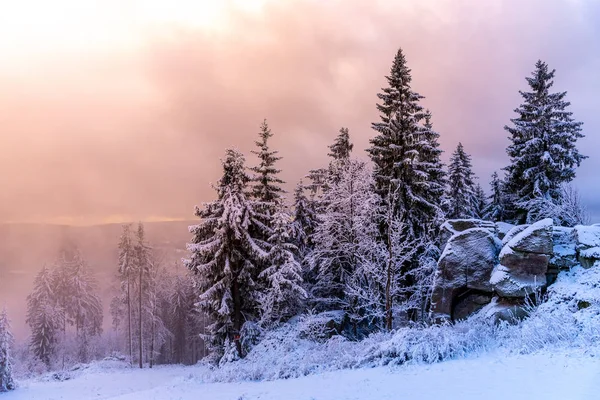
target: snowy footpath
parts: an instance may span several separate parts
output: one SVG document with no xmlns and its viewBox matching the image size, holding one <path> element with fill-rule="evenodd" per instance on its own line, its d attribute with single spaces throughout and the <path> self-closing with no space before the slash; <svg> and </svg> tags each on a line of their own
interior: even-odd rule
<svg viewBox="0 0 600 400">
<path fill-rule="evenodd" d="M 412 399 L 509 400 L 558 399 L 563 400 L 600 399 L 600 359 L 574 352 L 549 353 L 513 356 L 489 355 L 478 358 L 449 361 L 437 364 L 336 371 L 294 379 L 258 382 L 212 383 L 203 383 L 200 377 L 206 372 L 200 367 L 171 366 L 140 370 L 107 365 L 97 365 L 80 372 L 70 380 L 59 382 L 38 379 L 20 382 L 20 386 L 16 391 L 0 395 L 0 400 L 59 400 L 108 399 L 131 400 L 207 399 L 214 400 L 347 400 Z"/>
</svg>

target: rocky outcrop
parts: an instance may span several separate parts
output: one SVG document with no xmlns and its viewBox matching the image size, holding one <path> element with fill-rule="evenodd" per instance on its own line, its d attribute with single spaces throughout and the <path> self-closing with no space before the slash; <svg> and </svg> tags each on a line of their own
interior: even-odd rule
<svg viewBox="0 0 600 400">
<path fill-rule="evenodd" d="M 553 252 L 553 223 L 551 219 L 545 219 L 523 229 L 512 237 L 504 246 L 499 256 L 499 265 L 495 266 L 491 281 L 496 293 L 503 297 L 514 298 L 522 298 L 535 292 L 547 285 L 547 274 L 549 262 Z"/>
<path fill-rule="evenodd" d="M 526 315 L 526 300 L 553 283 L 561 270 L 567 270 L 578 265 L 588 268 L 597 265 L 600 269 L 600 225 L 584 226 L 569 228 L 554 226 L 550 218 L 528 225 L 513 226 L 509 224 L 474 220 L 449 220 L 442 226 L 443 242 L 447 243 L 439 261 L 434 284 L 431 310 L 434 321 L 463 319 L 480 310 L 495 321 L 514 321 Z"/>
<path fill-rule="evenodd" d="M 497 256 L 500 248 L 500 242 L 487 228 L 471 228 L 455 234 L 450 238 L 438 263 L 432 298 L 432 312 L 435 318 L 448 318 L 452 316 L 456 297 L 467 289 L 483 292 L 492 293 L 494 289 L 490 283 L 491 273 L 498 260 Z"/>
<path fill-rule="evenodd" d="M 450 238 L 454 235 L 461 232 L 474 228 L 482 228 L 487 230 L 494 235 L 498 234 L 496 224 L 490 221 L 486 221 L 475 219 L 456 219 L 447 221 L 440 227 L 440 236 L 441 248 L 444 248 Z"/>
<path fill-rule="evenodd" d="M 579 263 L 585 268 L 589 268 L 593 266 L 595 262 L 600 261 L 600 225 L 593 225 L 591 226 L 576 226 L 574 229 L 574 233 L 576 244 L 576 249 Z"/>
</svg>

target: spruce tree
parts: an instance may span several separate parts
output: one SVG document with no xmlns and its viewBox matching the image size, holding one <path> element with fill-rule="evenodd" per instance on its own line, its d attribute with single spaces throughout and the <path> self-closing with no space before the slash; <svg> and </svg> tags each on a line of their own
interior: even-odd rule
<svg viewBox="0 0 600 400">
<path fill-rule="evenodd" d="M 432 172 L 428 160 L 431 155 L 424 154 L 433 150 L 433 141 L 427 139 L 428 134 L 431 140 L 434 134 L 423 127 L 426 115 L 420 102 L 423 97 L 411 89 L 411 73 L 401 48 L 396 55 L 390 73 L 386 78 L 388 85 L 378 96 L 381 101 L 377 106 L 380 116 L 380 122 L 371 124 L 377 135 L 370 141 L 371 147 L 367 150 L 374 165 L 375 189 L 384 202 L 391 204 L 394 218 L 404 222 L 407 236 L 420 237 L 424 235 L 428 227 L 440 215 L 439 203 L 433 203 L 429 184 Z"/>
<path fill-rule="evenodd" d="M 307 295 L 302 286 L 302 267 L 296 258 L 295 253 L 299 250 L 291 243 L 290 232 L 290 216 L 285 211 L 281 203 L 273 217 L 273 232 L 269 240 L 271 246 L 268 256 L 267 267 L 258 277 L 266 281 L 266 286 L 260 295 L 259 301 L 261 312 L 261 321 L 267 326 L 284 322 L 299 312 L 301 306 Z"/>
<path fill-rule="evenodd" d="M 422 96 L 411 89 L 411 73 L 401 48 L 396 54 L 390 73 L 386 78 L 388 84 L 378 96 L 381 101 L 377 106 L 380 116 L 380 122 L 371 124 L 377 135 L 370 141 L 371 147 L 367 150 L 374 165 L 375 192 L 379 195 L 386 217 L 381 219 L 380 230 L 380 242 L 384 244 L 387 252 L 386 260 L 403 260 L 397 280 L 393 282 L 389 281 L 387 286 L 394 285 L 408 290 L 415 282 L 409 271 L 418 267 L 418 259 L 426 247 L 428 242 L 434 239 L 436 226 L 441 219 L 440 201 L 442 180 L 440 174 L 439 151 L 436 134 L 427 120 L 427 113 L 420 104 Z M 393 302 L 406 301 L 410 294 L 407 290 L 405 298 L 393 297 L 391 290 L 387 290 L 386 309 L 386 327 L 391 330 Z M 392 239 L 392 233 L 398 231 L 393 227 L 403 227 L 395 239 L 412 243 L 418 247 L 417 251 L 410 250 L 412 258 L 408 259 L 401 254 L 394 254 L 395 251 L 409 251 L 409 249 L 396 246 Z M 386 268 L 389 273 L 393 268 Z"/>
<path fill-rule="evenodd" d="M 419 156 L 423 171 L 427 177 L 426 183 L 423 187 L 423 196 L 427 203 L 435 206 L 434 213 L 430 215 L 428 228 L 429 232 L 429 236 L 434 236 L 437 232 L 438 228 L 445 218 L 443 210 L 441 206 L 445 192 L 446 182 L 446 175 L 441 158 L 442 151 L 439 144 L 439 134 L 433 129 L 433 125 L 431 121 L 432 116 L 430 111 L 426 110 L 422 136 L 420 145 Z"/>
<path fill-rule="evenodd" d="M 269 140 L 273 135 L 265 119 L 260 127 L 259 140 L 254 143 L 258 147 L 258 151 L 252 151 L 260 160 L 259 165 L 249 169 L 254 173 L 252 191 L 252 198 L 263 203 L 266 212 L 272 215 L 277 206 L 277 202 L 281 197 L 284 192 L 283 188 L 280 186 L 286 183 L 277 176 L 281 171 L 275 167 L 276 161 L 282 160 L 277 151 L 272 151 L 269 147 Z"/>
<path fill-rule="evenodd" d="M 484 191 L 480 184 L 476 184 L 474 194 L 474 204 L 473 208 L 474 212 L 474 217 L 478 219 L 485 219 L 485 211 L 487 208 L 488 204 L 487 200 L 487 196 Z"/>
<path fill-rule="evenodd" d="M 484 211 L 484 218 L 496 222 L 503 221 L 505 216 L 505 200 L 504 187 L 503 183 L 500 179 L 496 170 L 492 175 L 490 185 L 491 193 L 489 197 L 488 196 L 489 201 Z"/>
<path fill-rule="evenodd" d="M 63 316 L 62 311 L 57 305 L 53 291 L 54 281 L 52 273 L 50 269 L 44 266 L 34 280 L 34 285 L 33 292 L 27 298 L 27 316 L 26 321 L 31 330 L 30 348 L 33 354 L 48 367 L 50 367 L 62 327 Z"/>
<path fill-rule="evenodd" d="M 130 362 L 133 362 L 133 350 L 132 305 L 132 294 L 135 278 L 133 274 L 134 266 L 134 247 L 131 236 L 131 225 L 123 225 L 118 247 L 118 276 L 120 283 L 120 290 L 121 294 L 117 297 L 117 301 L 124 304 L 126 308 L 127 336 L 127 344 Z"/>
<path fill-rule="evenodd" d="M 16 389 L 15 388 L 12 372 L 12 363 L 11 348 L 13 344 L 13 338 L 10 327 L 10 322 L 7 315 L 6 309 L 3 309 L 0 315 L 0 392 L 5 392 Z"/>
<path fill-rule="evenodd" d="M 472 218 L 476 217 L 475 203 L 476 193 L 475 176 L 472 170 L 471 160 L 471 156 L 465 152 L 462 143 L 459 143 L 456 149 L 451 156 L 448 171 L 448 189 L 446 199 L 447 214 L 448 218 L 453 219 Z"/>
<path fill-rule="evenodd" d="M 560 186 L 574 180 L 575 170 L 586 157 L 580 154 L 576 146 L 577 140 L 585 136 L 581 133 L 582 122 L 574 121 L 571 112 L 566 110 L 570 103 L 565 100 L 566 92 L 550 92 L 556 70 L 550 70 L 545 62 L 537 61 L 532 77 L 526 79 L 531 91 L 518 91 L 523 98 L 523 102 L 515 111 L 517 117 L 511 120 L 513 126 L 505 126 L 505 130 L 509 132 L 511 143 L 506 149 L 511 160 L 507 168 L 506 188 L 511 202 L 510 209 L 514 222 L 521 223 L 527 221 L 530 210 L 530 202 L 539 203 L 539 199 L 551 202 L 560 201 Z"/>
<path fill-rule="evenodd" d="M 345 289 L 358 264 L 365 261 L 375 246 L 376 228 L 374 214 L 378 205 L 378 199 L 372 191 L 372 173 L 364 162 L 350 159 L 344 169 L 340 171 L 339 180 L 331 185 L 324 197 L 326 207 L 318 216 L 318 224 L 313 235 L 314 249 L 309 258 L 310 266 L 316 276 L 315 283 L 311 289 L 312 301 L 318 310 L 326 310 L 339 309 L 350 310 L 350 302 L 346 295 Z"/>
<path fill-rule="evenodd" d="M 207 328 L 206 339 L 215 357 L 223 356 L 226 342 L 234 343 L 238 356 L 243 356 L 240 338 L 240 333 L 243 323 L 257 318 L 257 289 L 255 283 L 261 271 L 261 265 L 267 259 L 268 251 L 257 237 L 265 234 L 256 218 L 256 213 L 245 192 L 249 179 L 245 171 L 243 154 L 234 149 L 227 149 L 223 164 L 223 174 L 216 188 L 218 196 L 216 200 L 205 204 L 203 208 L 196 208 L 196 216 L 202 219 L 200 224 L 190 227 L 190 231 L 193 235 L 192 242 L 188 247 L 192 257 L 185 261 L 186 266 L 198 275 L 198 288 L 200 292 L 199 305 L 212 323 Z"/>
</svg>

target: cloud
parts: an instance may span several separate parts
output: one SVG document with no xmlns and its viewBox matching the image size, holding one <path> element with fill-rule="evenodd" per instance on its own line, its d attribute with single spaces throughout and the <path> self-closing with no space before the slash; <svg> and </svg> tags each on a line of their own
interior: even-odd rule
<svg viewBox="0 0 600 400">
<path fill-rule="evenodd" d="M 582 165 L 577 182 L 586 201 L 600 220 L 600 202 L 593 184 L 600 159 L 588 151 L 600 144 L 594 132 L 600 128 L 600 118 L 593 108 L 599 88 L 600 42 L 597 25 L 600 7 L 592 1 L 436 1 L 341 1 L 292 0 L 268 2 L 259 15 L 230 10 L 228 29 L 218 32 L 174 24 L 144 30 L 140 47 L 87 54 L 75 53 L 33 66 L 26 72 L 0 74 L 0 110 L 0 145 L 9 150 L 0 162 L 3 173 L 0 179 L 0 220 L 71 218 L 96 221 L 116 215 L 137 219 L 152 216 L 183 218 L 190 216 L 193 205 L 214 197 L 209 182 L 218 180 L 220 158 L 226 146 L 237 145 L 254 161 L 249 153 L 262 119 L 267 117 L 274 132 L 273 145 L 284 158 L 280 164 L 291 188 L 308 170 L 325 164 L 327 148 L 341 126 L 349 126 L 356 154 L 362 157 L 372 134 L 369 124 L 377 119 L 375 103 L 398 46 L 404 49 L 413 72 L 413 88 L 426 97 L 424 104 L 432 110 L 443 148 L 449 153 L 460 140 L 471 154 L 482 183 L 487 184 L 490 174 L 508 162 L 504 150 L 508 142 L 504 129 L 520 100 L 518 93 L 539 57 L 557 69 L 556 88 L 567 91 L 576 118 L 584 121 L 588 137 L 581 141 L 582 151 L 592 157 Z"/>
</svg>

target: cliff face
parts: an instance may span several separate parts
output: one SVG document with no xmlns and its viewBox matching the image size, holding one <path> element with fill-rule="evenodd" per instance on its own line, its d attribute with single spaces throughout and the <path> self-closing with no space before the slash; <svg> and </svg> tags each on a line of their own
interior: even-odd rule
<svg viewBox="0 0 600 400">
<path fill-rule="evenodd" d="M 580 265 L 585 268 L 597 267 L 596 261 L 600 261 L 600 225 L 584 226 L 569 228 L 554 226 L 551 219 L 542 220 L 530 225 L 513 226 L 505 223 L 473 220 L 450 220 L 443 224 L 441 238 L 444 249 L 439 261 L 434 284 L 431 313 L 434 321 L 455 320 L 463 319 L 485 307 L 486 315 L 495 320 L 511 320 L 525 316 L 527 304 L 554 282 L 559 272 Z"/>
</svg>

